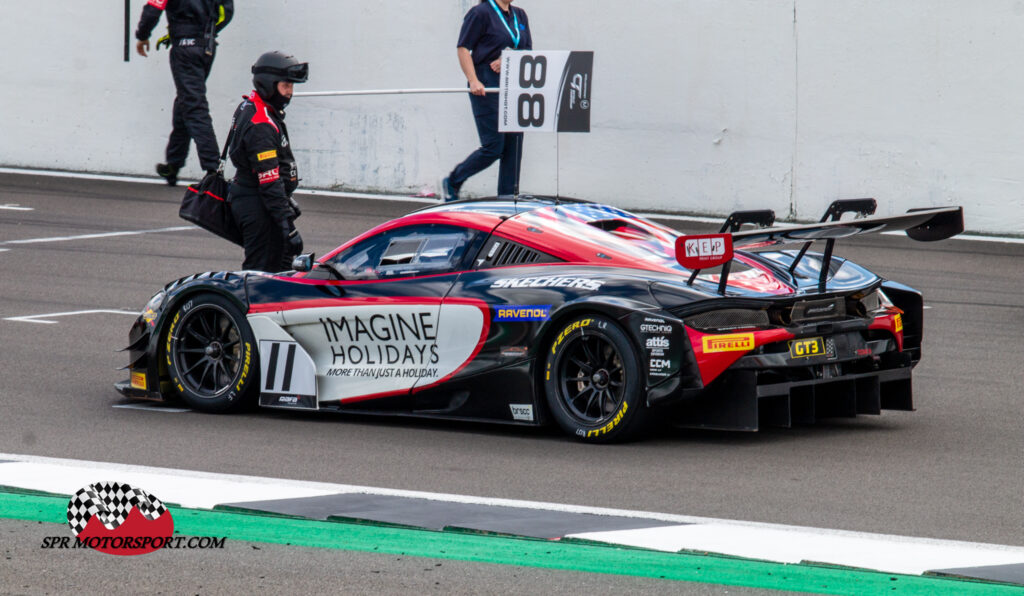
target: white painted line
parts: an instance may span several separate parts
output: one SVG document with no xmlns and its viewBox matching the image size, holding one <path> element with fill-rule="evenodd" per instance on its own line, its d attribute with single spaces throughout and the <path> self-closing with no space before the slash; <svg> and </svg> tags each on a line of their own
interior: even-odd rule
<svg viewBox="0 0 1024 596">
<path fill-rule="evenodd" d="M 166 185 L 165 179 L 154 177 L 136 177 L 124 175 L 115 175 L 95 174 L 38 169 L 20 168 L 0 167 L 0 174 L 19 174 L 43 176 L 58 178 L 63 178 L 106 181 L 121 182 L 127 182 Z M 196 181 L 179 179 L 179 185 L 187 185 Z"/>
<path fill-rule="evenodd" d="M 976 241 L 981 242 L 993 242 L 1011 244 L 1024 244 L 1024 238 L 1007 237 L 999 236 L 988 236 L 973 234 L 961 234 L 948 239 L 951 240 Z M 881 232 L 880 235 L 903 236 L 907 234 L 902 231 L 892 231 L 890 232 Z"/>
<path fill-rule="evenodd" d="M 0 210 L 25 211 L 33 211 L 34 209 L 30 207 L 24 207 L 17 204 L 6 204 L 4 205 L 0 205 Z"/>
<path fill-rule="evenodd" d="M 339 198 L 368 199 L 399 202 L 405 202 L 429 204 L 440 204 L 440 200 L 436 198 L 428 198 L 400 195 L 392 195 L 360 193 L 319 190 L 297 190 L 294 194 L 316 196 L 315 195 Z"/>
<path fill-rule="evenodd" d="M 940 541 L 867 534 L 849 535 L 823 534 L 813 530 L 793 527 L 763 528 L 738 527 L 727 524 L 704 524 L 576 534 L 569 537 L 671 552 L 686 551 L 709 552 L 747 558 L 793 564 L 811 562 L 871 569 L 892 573 L 920 574 L 928 570 L 1024 563 L 1024 548 L 948 541 Z"/>
<path fill-rule="evenodd" d="M 168 407 L 158 403 L 132 403 L 130 404 L 121 404 L 113 405 L 112 408 L 163 412 L 166 413 L 183 413 L 190 412 L 193 410 L 186 408 L 182 408 Z"/>
<path fill-rule="evenodd" d="M 58 242 L 80 240 L 138 235 L 154 233 L 161 233 L 194 230 L 198 230 L 198 226 L 177 226 L 157 229 L 101 233 L 71 236 L 40 238 L 16 240 L 0 242 L 0 244 L 11 245 Z"/>
<path fill-rule="evenodd" d="M 111 310 L 106 309 L 96 309 L 92 310 L 70 311 L 64 312 L 43 314 L 14 317 L 5 317 L 3 320 L 28 323 L 51 324 L 56 324 L 57 321 L 46 320 L 54 317 L 71 316 L 85 314 L 119 314 L 135 316 L 139 316 L 139 311 L 133 311 Z"/>
<path fill-rule="evenodd" d="M 678 215 L 659 213 L 649 213 L 637 212 L 635 214 L 641 217 L 652 219 L 675 221 L 683 221 L 699 223 L 709 223 L 721 225 L 725 221 L 725 217 L 717 218 L 706 216 L 698 216 Z"/>
<path fill-rule="evenodd" d="M 0 485 L 27 488 L 64 495 L 73 495 L 81 488 L 97 482 L 108 481 L 126 482 L 152 493 L 162 501 L 176 503 L 186 507 L 210 509 L 219 504 L 264 499 L 298 498 L 334 494 L 332 489 L 294 486 L 281 483 L 264 483 L 258 478 L 232 478 L 210 474 L 199 477 L 171 470 L 133 466 L 119 466 L 115 464 L 91 465 L 83 461 L 76 465 L 30 462 L 0 463 Z"/>
</svg>

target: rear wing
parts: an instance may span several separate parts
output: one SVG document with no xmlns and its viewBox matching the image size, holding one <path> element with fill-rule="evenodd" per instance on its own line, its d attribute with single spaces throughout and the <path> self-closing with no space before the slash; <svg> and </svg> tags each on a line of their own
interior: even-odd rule
<svg viewBox="0 0 1024 596">
<path fill-rule="evenodd" d="M 804 244 L 791 265 L 790 272 L 794 270 L 813 242 L 822 240 L 826 241 L 819 280 L 819 292 L 824 291 L 836 239 L 885 231 L 904 230 L 909 238 L 919 241 L 935 241 L 947 239 L 964 231 L 963 207 L 911 209 L 905 214 L 886 217 L 864 217 L 874 213 L 876 206 L 874 198 L 834 201 L 818 223 L 791 226 L 769 227 L 739 231 L 741 223 L 773 222 L 774 214 L 770 212 L 738 212 L 730 215 L 719 235 L 681 236 L 676 241 L 676 258 L 683 266 L 693 270 L 688 282 L 691 286 L 699 273 L 700 266 L 723 265 L 718 291 L 723 295 L 726 288 L 733 248 L 755 249 L 788 244 Z M 714 262 L 705 257 L 702 261 L 694 258 L 700 246 L 707 246 L 709 239 L 722 238 L 724 244 L 729 244 L 728 255 L 716 250 Z M 857 212 L 862 217 L 846 221 L 838 221 L 847 212 Z"/>
</svg>

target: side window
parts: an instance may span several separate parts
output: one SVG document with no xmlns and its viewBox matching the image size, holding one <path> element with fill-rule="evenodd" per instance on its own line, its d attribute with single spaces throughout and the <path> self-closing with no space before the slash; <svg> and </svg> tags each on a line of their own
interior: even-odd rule
<svg viewBox="0 0 1024 596">
<path fill-rule="evenodd" d="M 446 225 L 430 224 L 394 229 L 351 247 L 332 259 L 332 263 L 342 271 L 347 279 L 382 279 L 451 272 L 458 270 L 468 247 L 478 233 L 473 230 Z"/>
</svg>

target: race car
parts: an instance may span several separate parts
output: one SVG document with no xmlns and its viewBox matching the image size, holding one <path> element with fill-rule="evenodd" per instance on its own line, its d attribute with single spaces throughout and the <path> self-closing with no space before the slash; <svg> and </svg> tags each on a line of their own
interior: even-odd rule
<svg viewBox="0 0 1024 596">
<path fill-rule="evenodd" d="M 921 356 L 923 302 L 920 292 L 833 255 L 835 243 L 844 237 L 883 230 L 904 230 L 914 240 L 936 241 L 964 231 L 961 207 L 914 210 L 899 216 L 874 217 L 874 199 L 835 201 L 819 223 L 775 227 L 772 211 L 733 212 L 718 234 L 687 235 L 616 207 L 560 198 L 522 197 L 459 201 L 425 208 L 375 227 L 316 260 L 311 253 L 296 257 L 293 270 L 274 274 L 251 271 L 201 273 L 173 281 L 153 296 L 129 331 L 129 378 L 115 386 L 126 397 L 155 400 L 179 399 L 199 411 L 223 412 L 254 403 L 262 407 L 395 415 L 536 425 L 554 422 L 571 436 L 592 443 L 640 438 L 652 423 L 668 421 L 681 426 L 756 431 L 763 425 L 792 426 L 825 417 L 879 414 L 882 409 L 913 410 L 911 372 Z M 822 253 L 807 250 L 817 241 L 825 245 Z"/>
</svg>

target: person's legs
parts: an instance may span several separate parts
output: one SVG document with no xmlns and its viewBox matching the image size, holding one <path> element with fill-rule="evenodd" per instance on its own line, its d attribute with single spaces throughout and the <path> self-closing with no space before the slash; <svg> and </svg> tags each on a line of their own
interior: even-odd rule
<svg viewBox="0 0 1024 596">
<path fill-rule="evenodd" d="M 175 104 L 175 127 L 168 145 L 167 156 L 169 164 L 183 164 L 187 155 L 189 137 L 195 141 L 201 167 L 206 171 L 217 170 L 220 152 L 213 127 L 206 95 L 206 79 L 212 66 L 213 56 L 207 56 L 202 48 L 195 46 L 174 46 L 171 51 L 172 72 L 177 92 Z M 177 134 L 179 121 L 183 126 L 185 135 Z M 183 136 L 185 143 L 180 143 Z"/>
<path fill-rule="evenodd" d="M 452 185 L 457 189 L 470 177 L 487 168 L 500 158 L 504 150 L 504 135 L 497 132 L 497 121 L 495 115 L 485 114 L 475 117 L 476 124 L 481 146 L 453 169 L 449 177 Z"/>
<path fill-rule="evenodd" d="M 469 95 L 473 113 L 481 146 L 453 169 L 447 179 L 456 192 L 467 179 L 492 165 L 501 155 L 504 150 L 504 135 L 498 132 L 498 94 L 488 94 L 484 96 Z M 486 87 L 496 87 L 499 83 L 499 76 L 485 64 L 477 65 L 477 76 Z"/>
<path fill-rule="evenodd" d="M 282 270 L 280 266 L 283 260 L 283 243 L 280 230 L 269 216 L 257 191 L 243 190 L 236 192 L 237 187 L 233 185 L 229 200 L 233 214 L 242 232 L 245 258 L 241 269 L 274 272 Z"/>
<path fill-rule="evenodd" d="M 502 133 L 504 139 L 499 171 L 497 192 L 499 196 L 518 194 L 522 155 L 523 133 Z"/>
</svg>

